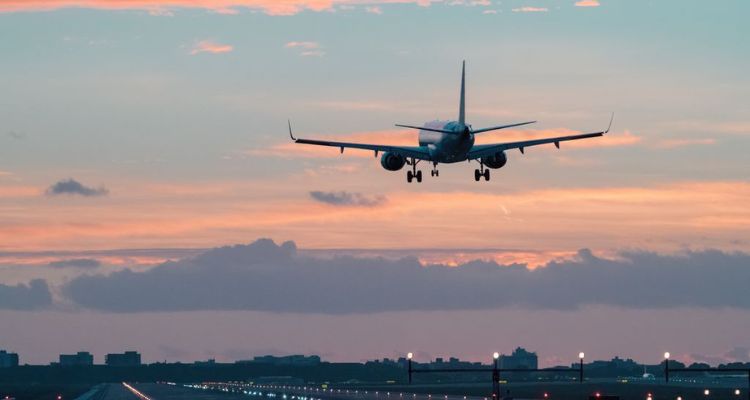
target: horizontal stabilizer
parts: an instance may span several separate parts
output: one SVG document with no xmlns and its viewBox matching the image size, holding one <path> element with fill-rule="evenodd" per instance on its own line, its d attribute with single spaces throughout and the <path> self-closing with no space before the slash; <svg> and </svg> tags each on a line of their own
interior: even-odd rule
<svg viewBox="0 0 750 400">
<path fill-rule="evenodd" d="M 472 133 L 476 134 L 491 131 L 503 129 L 520 126 L 536 123 L 538 121 L 530 121 L 526 122 L 510 124 L 492 127 L 473 130 Z"/>
<path fill-rule="evenodd" d="M 454 131 L 444 130 L 433 128 L 422 127 L 416 126 L 397 124 L 395 124 L 395 126 L 400 127 L 414 129 L 428 131 L 444 133 L 457 133 Z"/>
</svg>

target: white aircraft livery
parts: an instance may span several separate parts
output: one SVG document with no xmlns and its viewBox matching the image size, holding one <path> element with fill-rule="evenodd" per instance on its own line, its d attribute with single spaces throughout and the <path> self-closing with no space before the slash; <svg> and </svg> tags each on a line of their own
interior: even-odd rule
<svg viewBox="0 0 750 400">
<path fill-rule="evenodd" d="M 465 161 L 477 161 L 480 167 L 474 171 L 475 181 L 490 180 L 490 169 L 499 169 L 507 163 L 506 150 L 517 149 L 523 154 L 526 147 L 552 143 L 559 149 L 561 142 L 598 137 L 608 133 L 611 127 L 614 113 L 608 127 L 605 131 L 566 136 L 502 143 L 475 145 L 475 135 L 491 131 L 531 124 L 537 121 L 523 122 L 478 129 L 473 129 L 471 125 L 466 123 L 465 102 L 465 61 L 462 66 L 459 113 L 457 121 L 436 121 L 425 124 L 421 127 L 417 126 L 396 124 L 395 126 L 419 130 L 418 146 L 397 146 L 329 141 L 295 138 L 292 132 L 291 122 L 288 122 L 290 136 L 294 143 L 335 147 L 339 147 L 341 152 L 346 148 L 373 150 L 376 156 L 382 151 L 381 164 L 385 170 L 400 171 L 406 164 L 412 167 L 407 172 L 407 182 L 422 182 L 422 171 L 417 169 L 417 165 L 421 160 L 432 164 L 431 176 L 435 177 L 439 176 L 438 163 L 453 163 Z"/>
</svg>

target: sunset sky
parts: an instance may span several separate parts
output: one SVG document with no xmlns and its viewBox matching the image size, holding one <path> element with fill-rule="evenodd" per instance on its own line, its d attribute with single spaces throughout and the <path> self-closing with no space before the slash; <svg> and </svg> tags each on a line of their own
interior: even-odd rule
<svg viewBox="0 0 750 400">
<path fill-rule="evenodd" d="M 480 360 L 495 351 L 508 352 L 520 345 L 539 352 L 542 364 L 567 363 L 581 350 L 599 359 L 620 355 L 654 363 L 666 349 L 684 361 L 750 361 L 750 302 L 737 300 L 750 276 L 750 102 L 749 1 L 503 0 L 0 0 L 0 343 L 0 348 L 20 352 L 22 363 L 48 363 L 60 353 L 90 350 L 101 363 L 105 352 L 138 348 L 146 361 L 212 358 L 225 362 L 261 354 L 317 353 L 330 360 L 359 360 L 414 352 L 422 357 L 449 356 Z M 461 60 L 467 62 L 467 119 L 475 128 L 531 120 L 538 124 L 484 134 L 478 144 L 602 130 L 615 111 L 613 130 L 603 138 L 510 152 L 508 165 L 486 182 L 473 182 L 474 164 L 441 165 L 439 177 L 407 185 L 404 171 L 386 172 L 371 152 L 291 144 L 285 127 L 289 117 L 298 137 L 416 146 L 416 132 L 393 126 L 457 118 Z M 378 292 L 354 272 L 366 266 L 383 269 L 383 275 L 418 287 L 419 299 L 395 308 L 389 289 Z M 285 294 L 270 308 L 246 292 L 262 292 L 253 280 L 265 272 L 280 280 L 270 293 Z M 298 296 L 281 278 L 295 281 L 302 293 L 336 292 L 306 308 L 283 300 Z M 501 289 L 511 280 L 519 292 L 510 298 L 481 285 L 485 267 Z M 127 297 L 141 290 L 185 295 L 174 297 L 145 296 L 143 305 Z M 207 287 L 191 284 L 191 276 L 227 275 Z M 653 282 L 681 285 L 652 298 L 647 290 Z M 237 303 L 220 301 L 224 290 L 245 299 Z M 284 269 L 289 263 L 306 271 L 265 271 L 269 265 Z M 546 300 L 550 291 L 567 300 L 562 305 Z M 632 284 L 622 293 L 612 275 Z M 396 285 L 392 293 L 409 297 L 409 289 Z M 433 268 L 451 268 L 452 281 Z M 318 285 L 326 280 L 353 292 Z M 350 310 L 335 307 L 353 296 Z M 634 325 L 644 332 L 622 337 Z M 467 302 L 476 294 L 489 303 Z M 559 329 L 552 338 L 547 323 Z M 249 245 L 204 252 L 215 247 Z"/>
</svg>

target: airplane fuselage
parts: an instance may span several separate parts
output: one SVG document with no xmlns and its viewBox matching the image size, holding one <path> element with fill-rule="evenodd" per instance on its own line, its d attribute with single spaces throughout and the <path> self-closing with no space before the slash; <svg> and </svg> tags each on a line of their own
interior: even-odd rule
<svg viewBox="0 0 750 400">
<path fill-rule="evenodd" d="M 419 132 L 419 145 L 427 147 L 433 162 L 442 163 L 452 163 L 466 161 L 468 153 L 474 144 L 474 135 L 470 131 L 470 126 L 468 131 L 457 121 L 433 121 L 425 124 L 424 127 L 454 132 L 456 133 L 449 133 L 421 130 Z"/>
</svg>

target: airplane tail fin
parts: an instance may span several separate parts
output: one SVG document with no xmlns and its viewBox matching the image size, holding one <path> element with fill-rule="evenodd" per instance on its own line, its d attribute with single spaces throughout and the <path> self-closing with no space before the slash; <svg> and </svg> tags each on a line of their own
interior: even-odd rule
<svg viewBox="0 0 750 400">
<path fill-rule="evenodd" d="M 462 64 L 461 88 L 460 91 L 460 99 L 459 114 L 458 121 L 461 126 L 465 126 L 465 59 Z"/>
</svg>

